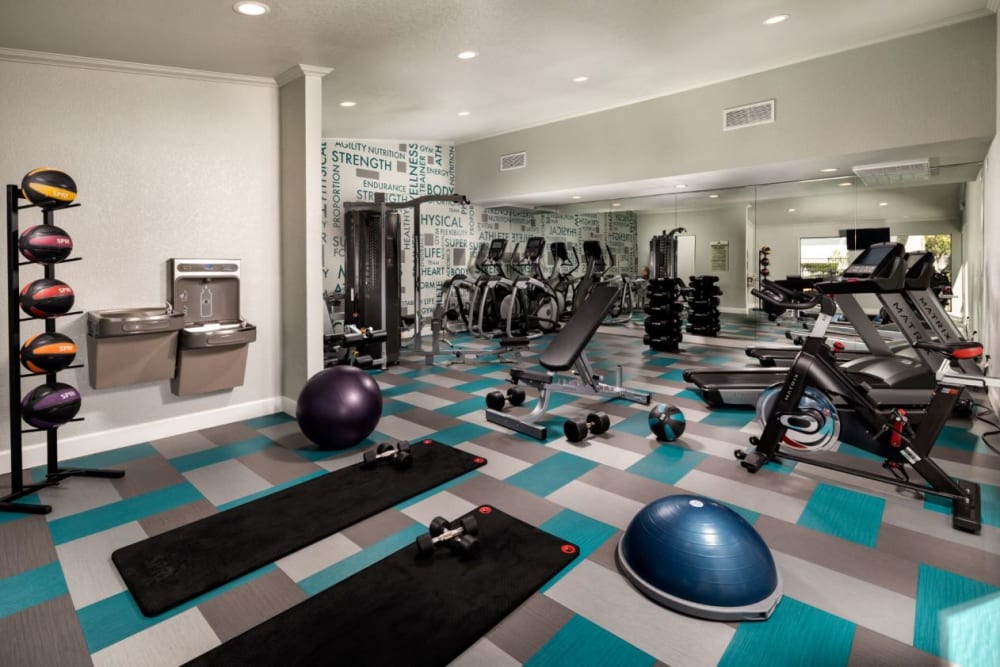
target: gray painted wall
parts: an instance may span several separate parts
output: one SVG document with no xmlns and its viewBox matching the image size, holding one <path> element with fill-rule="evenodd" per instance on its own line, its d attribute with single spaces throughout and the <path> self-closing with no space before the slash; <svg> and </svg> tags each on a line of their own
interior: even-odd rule
<svg viewBox="0 0 1000 667">
<path fill-rule="evenodd" d="M 515 196 L 671 176 L 971 138 L 990 140 L 997 124 L 994 111 L 996 92 L 995 17 L 983 18 L 682 93 L 457 146 L 457 188 L 474 202 L 500 200 Z M 776 123 L 723 133 L 722 109 L 776 98 Z M 499 172 L 498 156 L 517 151 L 528 151 L 527 169 Z"/>
<path fill-rule="evenodd" d="M 86 368 L 60 372 L 59 379 L 77 387 L 83 395 L 82 421 L 59 430 L 65 453 L 72 452 L 72 440 L 89 438 L 91 451 L 142 442 L 141 429 L 166 419 L 178 433 L 209 425 L 198 421 L 199 413 L 226 420 L 237 406 L 263 404 L 278 395 L 280 359 L 278 180 L 278 94 L 274 87 L 58 66 L 0 61 L 4 91 L 0 99 L 1 137 L 0 168 L 3 183 L 18 183 L 25 172 L 37 166 L 58 166 L 77 179 L 80 207 L 57 214 L 57 223 L 71 234 L 79 261 L 57 267 L 57 275 L 76 290 L 76 308 L 86 311 L 163 304 L 167 296 L 165 260 L 174 257 L 242 259 L 241 311 L 258 329 L 258 340 L 250 346 L 245 385 L 234 390 L 181 399 L 170 394 L 168 382 L 101 390 L 89 388 Z M 7 470 L 2 459 L 8 447 L 6 326 L 0 333 L 3 380 L 0 386 L 0 470 Z M 57 327 L 72 337 L 83 351 L 77 358 L 86 364 L 85 316 L 61 317 Z M 42 276 L 40 266 L 21 267 L 22 281 Z M 22 323 L 23 336 L 43 330 L 40 322 Z M 40 214 L 25 211 L 21 225 L 40 223 Z M 27 447 L 44 442 L 44 433 L 26 435 Z M 24 380 L 25 388 L 33 387 L 39 380 Z"/>
</svg>

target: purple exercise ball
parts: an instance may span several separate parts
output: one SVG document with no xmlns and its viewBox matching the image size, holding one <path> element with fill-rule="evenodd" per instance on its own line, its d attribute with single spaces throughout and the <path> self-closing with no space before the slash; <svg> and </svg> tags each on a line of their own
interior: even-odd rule
<svg viewBox="0 0 1000 667">
<path fill-rule="evenodd" d="M 375 429 L 381 416 L 383 403 L 381 392 L 375 380 L 362 370 L 351 366 L 334 366 L 318 373 L 308 380 L 298 396 L 296 418 L 303 433 L 321 449 L 346 449 L 359 444 Z"/>
</svg>

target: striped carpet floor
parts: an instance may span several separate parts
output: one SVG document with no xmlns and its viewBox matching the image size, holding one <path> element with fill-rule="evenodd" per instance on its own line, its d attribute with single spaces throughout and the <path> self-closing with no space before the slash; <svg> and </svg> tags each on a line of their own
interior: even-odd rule
<svg viewBox="0 0 1000 667">
<path fill-rule="evenodd" d="M 644 406 L 563 396 L 554 399 L 549 441 L 540 443 L 484 421 L 484 394 L 502 385 L 508 368 L 501 365 L 433 367 L 407 363 L 375 375 L 384 393 L 384 411 L 376 432 L 354 450 L 321 452 L 308 442 L 288 415 L 277 414 L 130 446 L 70 462 L 79 465 L 123 468 L 127 476 L 118 480 L 75 478 L 37 495 L 55 508 L 47 517 L 0 514 L 0 665 L 175 665 L 193 657 L 329 587 L 406 544 L 436 515 L 455 516 L 486 502 L 582 546 L 582 557 L 457 659 L 456 665 L 907 665 L 951 664 L 973 667 L 1000 664 L 1000 460 L 982 441 L 985 423 L 956 419 L 946 427 L 933 454 L 951 473 L 983 485 L 983 532 L 977 537 L 952 530 L 946 507 L 898 494 L 893 488 L 802 465 L 772 465 L 752 476 L 732 458 L 758 428 L 750 411 L 707 409 L 680 378 L 683 368 L 747 364 L 742 346 L 689 336 L 677 354 L 653 354 L 640 338 L 604 328 L 587 349 L 595 368 L 608 372 L 621 363 L 629 386 L 653 392 L 654 400 L 673 403 L 684 411 L 688 427 L 680 440 L 666 445 L 650 439 Z M 156 618 L 142 617 L 109 559 L 115 549 L 358 461 L 362 450 L 381 440 L 427 437 L 489 458 L 485 467 L 388 510 Z M 783 577 L 785 597 L 768 622 L 739 624 L 695 620 L 659 607 L 637 593 L 617 571 L 612 552 L 629 520 L 648 502 L 678 492 L 702 494 L 723 501 L 752 523 L 771 547 Z M 562 419 L 604 409 L 612 421 L 611 431 L 575 445 L 562 438 Z M 739 318 L 725 317 L 729 334 L 755 340 L 763 334 Z M 864 458 L 866 454 L 845 447 L 839 455 Z"/>
</svg>

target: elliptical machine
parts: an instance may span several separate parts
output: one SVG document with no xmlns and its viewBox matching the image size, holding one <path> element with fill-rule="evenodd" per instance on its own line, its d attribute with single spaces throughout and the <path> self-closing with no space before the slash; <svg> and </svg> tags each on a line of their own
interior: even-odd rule
<svg viewBox="0 0 1000 667">
<path fill-rule="evenodd" d="M 604 273 L 607 268 L 600 242 L 596 240 L 585 240 L 583 246 L 585 267 L 583 275 L 575 287 L 573 299 L 573 311 L 578 311 L 594 286 L 602 281 Z"/>
<path fill-rule="evenodd" d="M 506 314 L 506 336 L 534 338 L 558 328 L 561 313 L 557 293 L 546 280 L 541 269 L 540 260 L 544 251 L 545 241 L 543 237 L 530 237 L 526 243 L 523 258 L 519 264 L 511 266 L 519 275 L 513 282 L 511 289 L 511 302 Z M 526 267 L 524 271 L 519 267 Z"/>
<path fill-rule="evenodd" d="M 473 257 L 467 272 L 456 274 L 443 283 L 440 291 L 441 297 L 439 303 L 442 308 L 442 328 L 449 333 L 459 333 L 471 330 L 472 307 L 479 279 L 483 274 L 482 265 L 486 259 L 488 251 L 488 244 L 484 242 L 480 244 L 477 254 Z M 479 274 L 474 276 L 473 269 Z"/>
<path fill-rule="evenodd" d="M 571 276 L 580 266 L 579 256 L 575 247 L 559 240 L 548 245 L 552 260 L 552 267 L 547 281 L 556 294 L 559 302 L 559 309 L 562 319 L 567 319 L 571 313 L 576 280 Z M 574 257 L 571 263 L 569 256 L 570 249 Z"/>
<path fill-rule="evenodd" d="M 914 427 L 904 409 L 880 410 L 868 391 L 837 365 L 835 358 L 825 343 L 826 328 L 837 310 L 833 299 L 826 294 L 795 292 L 765 279 L 752 293 L 776 306 L 791 310 L 804 310 L 821 305 L 816 325 L 789 369 L 784 382 L 765 389 L 757 402 L 757 415 L 764 427 L 762 436 L 750 438 L 751 448 L 734 452 L 744 469 L 754 473 L 768 462 L 783 458 L 951 499 L 953 528 L 979 534 L 981 527 L 980 486 L 976 483 L 950 477 L 930 456 L 930 452 L 961 393 L 962 383 L 950 381 L 939 371 L 938 382 L 919 425 Z M 885 458 L 882 464 L 890 476 L 827 460 L 815 459 L 803 454 L 832 449 L 841 441 Z M 982 346 L 974 342 L 925 342 L 914 345 L 943 355 L 942 371 L 950 364 L 982 356 Z M 905 467 L 908 463 L 927 483 L 912 483 Z M 831 396 L 837 397 L 844 404 L 838 408 Z"/>
<path fill-rule="evenodd" d="M 605 250 L 609 260 L 598 282 L 610 284 L 620 288 L 618 297 L 611 307 L 603 323 L 613 325 L 627 324 L 631 322 L 633 312 L 635 308 L 636 298 L 633 279 L 623 273 L 611 274 L 611 269 L 616 266 L 616 258 L 609 246 L 605 245 Z"/>
<path fill-rule="evenodd" d="M 512 294 L 514 281 L 510 276 L 513 272 L 512 268 L 517 262 L 519 244 L 515 244 L 514 248 L 509 255 L 505 254 L 507 239 L 493 239 L 488 254 L 488 261 L 485 265 L 486 269 L 485 279 L 478 284 L 473 308 L 475 325 L 469 330 L 478 337 L 491 337 L 503 333 L 503 327 L 513 306 Z"/>
</svg>

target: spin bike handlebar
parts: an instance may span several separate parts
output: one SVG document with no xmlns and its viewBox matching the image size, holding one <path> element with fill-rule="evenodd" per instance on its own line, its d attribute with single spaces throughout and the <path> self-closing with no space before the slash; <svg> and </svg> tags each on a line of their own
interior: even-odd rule
<svg viewBox="0 0 1000 667">
<path fill-rule="evenodd" d="M 776 306 L 790 310 L 807 310 L 815 307 L 821 303 L 823 296 L 817 292 L 812 294 L 797 290 L 789 289 L 765 278 L 761 283 L 761 288 L 755 288 L 751 290 L 752 294 Z"/>
</svg>

